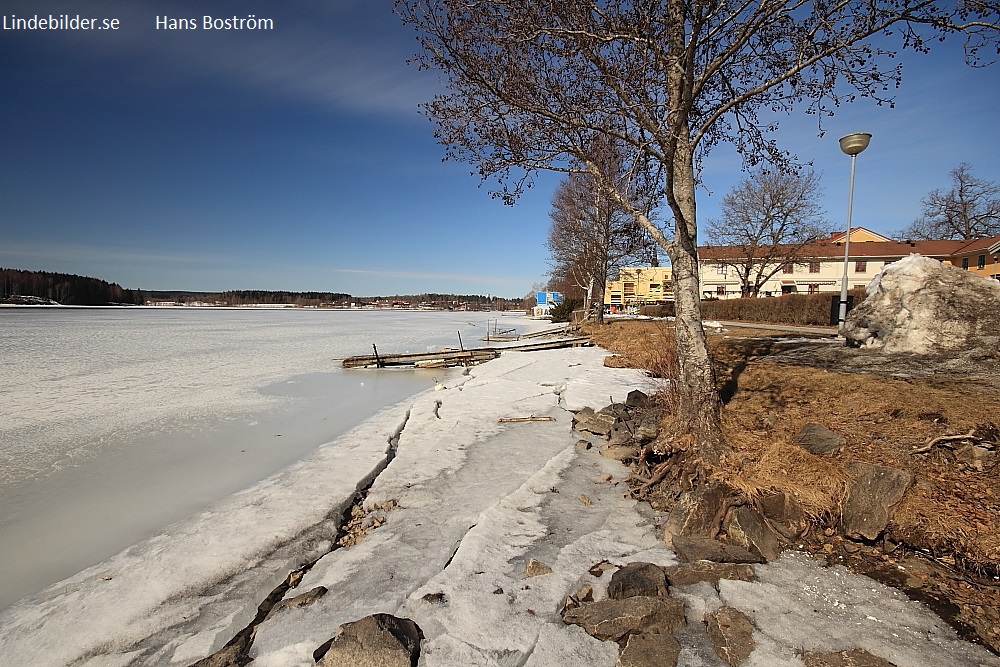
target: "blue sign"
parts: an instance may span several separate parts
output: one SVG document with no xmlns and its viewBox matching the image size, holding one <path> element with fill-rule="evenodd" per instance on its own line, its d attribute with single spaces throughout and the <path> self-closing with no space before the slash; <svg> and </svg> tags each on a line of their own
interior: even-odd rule
<svg viewBox="0 0 1000 667">
<path fill-rule="evenodd" d="M 561 292 L 537 292 L 536 294 L 537 306 L 555 305 L 563 302 L 564 298 Z"/>
</svg>

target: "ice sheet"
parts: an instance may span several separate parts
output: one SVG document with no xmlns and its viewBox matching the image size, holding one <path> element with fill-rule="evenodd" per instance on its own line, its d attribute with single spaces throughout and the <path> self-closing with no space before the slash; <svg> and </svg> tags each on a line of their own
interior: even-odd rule
<svg viewBox="0 0 1000 667">
<path fill-rule="evenodd" d="M 0 320 L 0 396 L 0 604 L 0 608 L 100 561 L 172 523 L 281 470 L 385 406 L 433 385 L 448 371 L 353 371 L 340 368 L 339 357 L 368 352 L 374 340 L 384 352 L 420 351 L 456 344 L 459 331 L 470 344 L 486 333 L 488 313 L 375 312 L 221 309 L 129 309 L 5 309 Z M 546 324 L 515 317 L 502 318 L 523 332 Z"/>
</svg>

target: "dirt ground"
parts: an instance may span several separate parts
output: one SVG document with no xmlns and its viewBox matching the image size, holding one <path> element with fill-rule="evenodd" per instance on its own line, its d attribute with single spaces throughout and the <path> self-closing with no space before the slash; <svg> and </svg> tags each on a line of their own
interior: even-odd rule
<svg viewBox="0 0 1000 667">
<path fill-rule="evenodd" d="M 848 348 L 835 341 L 804 338 L 802 334 L 735 328 L 708 338 L 723 399 L 723 422 L 726 440 L 733 449 L 716 475 L 751 498 L 780 490 L 794 495 L 810 516 L 810 528 L 795 545 L 832 564 L 838 563 L 894 586 L 929 605 L 966 637 L 1000 653 L 1000 456 L 995 449 L 1000 439 L 1000 361 L 996 358 L 916 358 Z M 873 544 L 848 540 L 837 530 L 847 477 L 842 464 L 850 459 L 909 470 L 916 480 L 897 508 L 883 537 Z M 587 330 L 597 344 L 617 354 L 605 363 L 645 368 L 658 377 L 672 377 L 675 366 L 670 323 L 661 321 L 616 322 Z M 793 436 L 808 422 L 817 422 L 845 437 L 845 445 L 836 456 L 814 456 L 793 442 Z"/>
</svg>

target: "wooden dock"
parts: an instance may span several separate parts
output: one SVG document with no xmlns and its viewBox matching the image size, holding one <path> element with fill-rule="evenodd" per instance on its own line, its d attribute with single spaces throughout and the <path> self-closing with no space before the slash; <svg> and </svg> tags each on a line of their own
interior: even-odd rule
<svg viewBox="0 0 1000 667">
<path fill-rule="evenodd" d="M 376 368 L 406 366 L 432 368 L 448 366 L 473 365 L 497 358 L 502 352 L 515 351 L 532 351 L 592 345 L 588 337 L 575 337 L 563 339 L 499 347 L 485 347 L 460 350 L 442 350 L 434 352 L 416 353 L 382 354 L 365 355 L 354 356 L 343 359 L 342 366 L 349 368 Z"/>
</svg>

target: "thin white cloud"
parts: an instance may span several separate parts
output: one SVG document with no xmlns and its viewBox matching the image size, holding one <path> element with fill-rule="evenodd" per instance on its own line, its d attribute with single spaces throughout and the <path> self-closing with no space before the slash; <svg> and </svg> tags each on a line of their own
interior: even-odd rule
<svg viewBox="0 0 1000 667">
<path fill-rule="evenodd" d="M 235 86 L 268 97 L 294 99 L 334 110 L 358 113 L 416 116 L 417 104 L 428 100 L 437 90 L 433 77 L 405 63 L 417 42 L 399 39 L 407 34 L 386 4 L 379 3 L 379 9 L 385 16 L 372 18 L 372 5 L 352 2 L 278 6 L 272 11 L 258 10 L 257 17 L 274 16 L 275 29 L 266 33 L 193 31 L 148 33 L 158 16 L 185 17 L 210 13 L 213 9 L 202 6 L 196 11 L 184 5 L 139 1 L 126 3 L 89 1 L 88 14 L 119 17 L 124 27 L 121 32 L 95 46 L 92 36 L 69 31 L 56 37 L 73 42 L 76 57 L 143 62 L 142 72 L 130 86 L 160 86 L 194 81 L 220 87 Z M 13 3 L 19 12 L 37 11 L 28 3 Z M 224 13 L 221 5 L 213 5 L 219 15 Z M 241 8 L 238 13 L 241 17 L 248 11 Z M 46 11 L 62 11 L 57 6 Z"/>
<path fill-rule="evenodd" d="M 520 284 L 524 282 L 524 277 L 490 275 L 409 271 L 394 269 L 365 269 L 343 268 L 328 268 L 323 270 L 328 273 L 373 276 L 384 278 L 402 278 L 418 280 L 450 280 L 470 282 L 493 282 L 509 284 Z"/>
<path fill-rule="evenodd" d="M 219 265 L 233 262 L 233 258 L 223 255 L 195 252 L 187 253 L 152 251 L 147 248 L 121 248 L 75 244 L 61 244 L 8 242 L 0 246 L 0 262 L 8 264 L 31 262 L 35 261 L 84 263 L 117 262 L 181 265 Z"/>
</svg>

